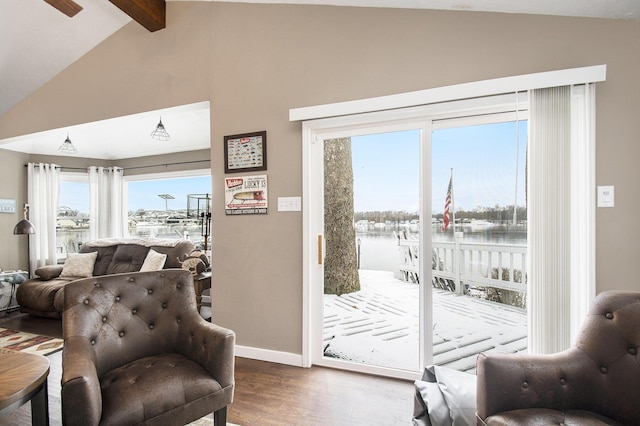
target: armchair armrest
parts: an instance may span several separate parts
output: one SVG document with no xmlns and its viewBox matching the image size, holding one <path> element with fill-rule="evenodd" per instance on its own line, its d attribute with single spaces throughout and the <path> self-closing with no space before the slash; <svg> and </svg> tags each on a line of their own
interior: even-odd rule
<svg viewBox="0 0 640 426">
<path fill-rule="evenodd" d="M 198 315 L 180 334 L 181 338 L 179 342 L 181 353 L 186 357 L 203 366 L 220 384 L 223 388 L 234 385 L 235 349 L 235 334 L 233 331 L 211 323 L 206 321 Z"/>
<path fill-rule="evenodd" d="M 494 352 L 478 354 L 477 363 L 477 415 L 480 420 L 485 420 L 488 416 L 507 411 L 530 408 L 550 408 L 562 410 L 579 408 L 590 399 L 588 395 L 592 386 L 591 374 L 588 369 L 593 363 L 578 350 L 573 348 L 566 351 L 550 355 L 506 354 Z"/>
<path fill-rule="evenodd" d="M 79 424 L 90 425 L 98 425 L 102 415 L 102 404 L 100 384 L 97 373 L 94 356 L 94 352 L 89 342 L 79 337 L 71 337 L 65 340 L 62 363 L 63 372 L 61 381 L 62 409 L 63 423 L 71 425 Z"/>
</svg>

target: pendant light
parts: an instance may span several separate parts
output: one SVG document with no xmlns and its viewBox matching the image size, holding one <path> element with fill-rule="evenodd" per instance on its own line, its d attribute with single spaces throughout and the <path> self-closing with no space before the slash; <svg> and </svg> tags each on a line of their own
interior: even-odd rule
<svg viewBox="0 0 640 426">
<path fill-rule="evenodd" d="M 77 150 L 70 140 L 69 136 L 68 134 L 66 139 L 63 143 L 58 149 L 61 152 L 68 154 L 74 154 L 78 151 Z"/>
<path fill-rule="evenodd" d="M 160 116 L 160 120 L 155 130 L 151 133 L 151 137 L 154 139 L 161 141 L 167 141 L 171 138 L 165 129 Z"/>
</svg>

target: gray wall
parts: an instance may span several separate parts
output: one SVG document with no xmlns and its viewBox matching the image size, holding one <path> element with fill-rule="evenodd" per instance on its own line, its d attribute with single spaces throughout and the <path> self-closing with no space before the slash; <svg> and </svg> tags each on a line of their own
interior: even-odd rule
<svg viewBox="0 0 640 426">
<path fill-rule="evenodd" d="M 3 270 L 18 269 L 28 270 L 27 245 L 27 236 L 12 236 L 13 228 L 23 216 L 23 206 L 27 201 L 27 169 L 25 165 L 29 162 L 40 163 L 51 163 L 61 165 L 64 172 L 81 173 L 90 166 L 101 166 L 105 167 L 118 166 L 125 168 L 125 176 L 193 170 L 210 169 L 210 150 L 204 150 L 192 151 L 167 155 L 160 155 L 112 161 L 78 157 L 60 156 L 31 155 L 0 149 L 0 170 L 2 182 L 0 186 L 0 199 L 16 199 L 16 214 L 0 214 L 0 239 L 6 235 L 9 243 L 0 245 L 0 266 Z"/>
<path fill-rule="evenodd" d="M 12 214 L 0 214 L 0 238 L 3 242 L 0 246 L 0 267 L 4 270 L 20 269 L 27 270 L 28 266 L 27 248 L 27 235 L 13 235 L 13 229 L 18 222 L 23 219 L 23 207 L 27 200 L 27 174 L 25 165 L 28 160 L 29 155 L 0 149 L 0 199 L 16 199 L 16 212 Z"/>
<path fill-rule="evenodd" d="M 300 354 L 302 342 L 302 214 L 277 212 L 273 207 L 267 216 L 225 217 L 223 206 L 223 136 L 267 129 L 269 193 L 271 207 L 279 196 L 301 196 L 301 124 L 288 122 L 288 109 L 293 108 L 377 96 L 507 76 L 601 64 L 608 64 L 607 81 L 597 87 L 597 184 L 616 186 L 616 208 L 597 210 L 597 290 L 640 288 L 634 278 L 640 225 L 635 213 L 640 208 L 639 177 L 640 95 L 640 22 L 484 13 L 205 2 L 168 2 L 167 28 L 154 34 L 131 22 L 0 119 L 0 138 L 204 100 L 211 101 L 211 161 L 213 189 L 213 320 L 236 331 L 240 345 Z"/>
</svg>

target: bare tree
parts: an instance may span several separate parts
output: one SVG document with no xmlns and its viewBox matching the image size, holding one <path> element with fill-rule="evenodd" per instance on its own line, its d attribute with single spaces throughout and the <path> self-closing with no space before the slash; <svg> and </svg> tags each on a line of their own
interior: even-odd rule
<svg viewBox="0 0 640 426">
<path fill-rule="evenodd" d="M 349 293 L 360 290 L 360 286 L 357 261 L 356 243 L 354 226 L 353 181 L 351 142 L 350 138 L 339 138 L 325 141 L 324 150 L 324 162 L 325 166 L 324 181 L 324 197 L 325 201 L 324 214 L 324 229 L 326 249 L 324 272 L 324 294 L 338 294 Z"/>
</svg>

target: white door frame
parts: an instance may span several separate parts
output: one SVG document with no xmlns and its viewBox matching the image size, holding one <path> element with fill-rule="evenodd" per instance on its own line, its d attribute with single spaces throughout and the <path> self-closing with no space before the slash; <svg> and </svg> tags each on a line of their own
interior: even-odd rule
<svg viewBox="0 0 640 426">
<path fill-rule="evenodd" d="M 532 89 L 606 81 L 606 65 L 595 66 L 546 72 L 476 82 L 362 100 L 300 108 L 290 110 L 290 121 L 303 121 L 303 303 L 303 338 L 302 357 L 304 366 L 310 367 L 312 363 L 313 334 L 311 317 L 318 308 L 314 303 L 311 285 L 312 274 L 317 271 L 318 244 L 315 236 L 322 234 L 322 230 L 314 228 L 313 224 L 317 222 L 317 215 L 324 212 L 311 202 L 313 185 L 317 184 L 318 176 L 322 177 L 318 164 L 313 161 L 312 146 L 315 141 L 330 137 L 331 132 L 341 128 L 341 134 L 364 123 L 363 118 L 378 114 L 379 123 L 416 119 L 421 116 L 428 120 L 444 119 L 442 104 L 451 105 L 456 99 L 465 99 L 464 103 L 482 100 L 484 96 L 523 92 Z M 423 208 L 430 198 L 430 186 L 424 185 L 429 194 L 423 193 L 421 203 L 423 211 L 430 212 L 430 208 Z M 587 249 L 591 257 L 595 249 L 595 241 L 590 241 Z M 594 167 L 590 166 L 586 173 L 590 178 L 595 175 Z M 420 158 L 424 166 L 427 154 L 423 153 Z M 423 282 L 427 282 L 425 272 L 421 270 Z M 424 361 L 429 358 L 425 352 L 420 359 Z M 473 115 L 474 108 L 470 108 L 469 116 Z M 427 180 L 431 177 L 422 176 L 422 181 Z M 421 241 L 423 246 L 431 241 Z M 463 116 L 459 110 L 457 117 Z M 313 260 L 314 254 L 316 262 L 315 266 Z"/>
<path fill-rule="evenodd" d="M 420 190 L 421 212 L 431 212 L 431 174 L 423 172 L 426 164 L 428 171 L 431 159 L 430 139 L 431 135 L 431 122 L 422 115 L 414 115 L 407 111 L 388 112 L 308 122 L 303 123 L 303 275 L 303 366 L 309 367 L 313 364 L 353 370 L 385 376 L 417 379 L 426 359 L 432 359 L 432 339 L 425 340 L 424 328 L 430 329 L 431 316 L 424 313 L 423 306 L 430 306 L 431 292 L 424 292 L 424 285 L 420 285 L 420 317 L 421 323 L 420 344 L 420 363 L 418 371 L 409 371 L 368 365 L 356 364 L 323 357 L 322 343 L 323 287 L 323 265 L 324 247 L 318 236 L 324 234 L 323 225 L 324 214 L 323 169 L 323 141 L 340 137 L 347 137 L 407 130 L 420 130 Z M 420 276 L 424 277 L 423 282 L 431 282 L 431 268 L 423 272 L 422 265 L 431 263 L 421 260 Z M 422 237 L 420 243 L 431 245 L 431 233 L 427 236 Z M 430 251 L 421 250 L 421 255 L 430 254 Z"/>
</svg>

